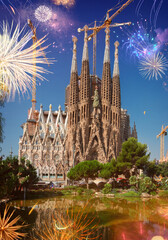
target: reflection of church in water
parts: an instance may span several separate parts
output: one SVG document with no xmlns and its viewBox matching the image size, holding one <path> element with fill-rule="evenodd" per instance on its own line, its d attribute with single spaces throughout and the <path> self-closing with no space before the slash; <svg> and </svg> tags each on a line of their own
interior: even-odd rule
<svg viewBox="0 0 168 240">
<path fill-rule="evenodd" d="M 66 89 L 66 95 L 65 102 L 66 110 L 62 111 L 60 105 L 57 112 L 52 110 L 52 105 L 49 106 L 49 111 L 44 111 L 42 105 L 39 111 L 32 107 L 28 112 L 28 120 L 22 125 L 23 129 L 23 135 L 19 141 L 19 158 L 24 157 L 30 160 L 36 168 L 41 179 L 45 181 L 58 181 L 63 183 L 66 178 L 66 174 L 69 169 L 80 161 L 97 159 L 99 161 L 104 163 L 118 156 L 122 142 L 126 140 L 131 136 L 137 138 L 135 123 L 132 132 L 130 128 L 130 120 L 126 110 L 121 109 L 120 84 L 118 57 L 118 50 L 119 42 L 115 42 L 115 57 L 113 70 L 113 74 L 111 77 L 110 54 L 110 32 L 109 28 L 106 29 L 105 48 L 103 66 L 102 80 L 96 76 L 90 75 L 88 53 L 87 30 L 87 26 L 85 26 L 84 44 L 83 51 L 81 73 L 79 77 L 77 69 L 76 46 L 77 38 L 73 37 L 73 55 L 72 59 L 70 83 Z"/>
</svg>

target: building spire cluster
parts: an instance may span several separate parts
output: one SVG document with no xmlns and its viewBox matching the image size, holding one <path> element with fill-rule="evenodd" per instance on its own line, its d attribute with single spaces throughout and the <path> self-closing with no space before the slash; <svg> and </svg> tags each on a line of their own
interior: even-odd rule
<svg viewBox="0 0 168 240">
<path fill-rule="evenodd" d="M 45 181 L 49 181 L 66 182 L 66 176 L 67 172 L 71 167 L 80 162 L 86 160 L 97 160 L 103 163 L 108 162 L 113 158 L 117 159 L 120 151 L 122 142 L 126 140 L 131 136 L 137 138 L 136 124 L 131 131 L 129 117 L 126 110 L 121 109 L 120 82 L 118 54 L 119 41 L 114 42 L 115 48 L 114 57 L 113 76 L 111 76 L 110 47 L 110 29 L 107 27 L 105 31 L 105 45 L 102 74 L 102 79 L 96 76 L 96 81 L 94 76 L 90 74 L 89 63 L 87 25 L 84 28 L 84 43 L 83 48 L 81 73 L 78 75 L 77 60 L 77 38 L 73 36 L 73 51 L 70 78 L 70 84 L 67 86 L 65 100 L 66 111 L 62 111 L 60 105 L 57 111 L 53 111 L 51 103 L 48 111 L 44 111 L 41 104 L 40 111 L 36 110 L 34 119 L 31 118 L 32 114 L 32 108 L 28 114 L 28 121 L 22 125 L 23 129 L 23 135 L 20 139 L 19 144 L 19 158 L 24 157 L 30 160 L 37 169 L 40 178 Z"/>
</svg>

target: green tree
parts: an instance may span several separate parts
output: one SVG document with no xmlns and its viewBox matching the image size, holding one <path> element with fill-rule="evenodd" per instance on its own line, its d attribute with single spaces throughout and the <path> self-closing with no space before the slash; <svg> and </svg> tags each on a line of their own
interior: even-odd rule
<svg viewBox="0 0 168 240">
<path fill-rule="evenodd" d="M 99 174 L 99 178 L 100 177 L 107 179 L 112 178 L 110 177 L 115 177 L 115 176 L 117 173 L 118 168 L 117 167 L 117 161 L 114 159 L 112 159 L 111 162 L 106 163 L 102 165 L 102 168 Z"/>
<path fill-rule="evenodd" d="M 163 177 L 168 177 L 168 162 L 164 162 L 159 164 L 158 163 L 156 175 L 158 176 L 161 175 Z"/>
<path fill-rule="evenodd" d="M 35 183 L 38 181 L 38 180 L 35 168 L 33 167 L 29 161 L 25 161 L 23 158 L 20 164 L 17 157 L 8 157 L 4 160 L 0 162 L 0 183 L 1 181 L 0 188 L 0 197 L 7 196 L 7 195 L 16 194 L 19 190 L 20 192 L 23 187 L 29 188 Z"/>
<path fill-rule="evenodd" d="M 152 178 L 152 182 L 153 180 L 154 175 L 157 175 L 158 171 L 158 165 L 157 165 L 155 160 L 151 161 L 149 161 L 146 166 L 145 168 L 145 172 L 147 176 Z"/>
<path fill-rule="evenodd" d="M 130 170 L 133 169 L 134 169 L 134 175 L 136 175 L 138 169 L 142 169 L 144 170 L 148 163 L 149 157 L 150 157 L 150 153 L 147 153 L 147 145 L 145 144 L 143 144 L 137 141 L 137 139 L 130 137 L 132 138 L 130 138 L 122 144 L 122 149 L 117 159 L 118 162 L 120 166 L 120 170 L 126 177 L 130 177 Z"/>
<path fill-rule="evenodd" d="M 36 170 L 30 162 L 31 161 L 26 160 L 26 161 L 23 159 L 21 159 L 21 164 L 19 166 L 19 180 L 21 187 L 26 187 L 26 189 L 31 188 L 33 184 L 37 183 L 38 181 L 38 179 Z"/>
<path fill-rule="evenodd" d="M 101 164 L 96 160 L 88 160 L 90 161 L 85 161 L 78 163 L 75 167 L 71 168 L 67 175 L 67 177 L 71 180 L 79 181 L 80 180 L 85 179 L 86 185 L 87 183 L 87 190 L 89 187 L 88 180 L 91 179 L 96 179 L 94 178 L 98 177 L 99 172 L 102 168 L 102 164 Z"/>
</svg>

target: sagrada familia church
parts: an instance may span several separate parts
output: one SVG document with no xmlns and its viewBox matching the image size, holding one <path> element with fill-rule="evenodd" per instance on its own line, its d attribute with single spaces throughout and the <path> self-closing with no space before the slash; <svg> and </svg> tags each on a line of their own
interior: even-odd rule
<svg viewBox="0 0 168 240">
<path fill-rule="evenodd" d="M 131 136 L 137 138 L 137 133 L 135 123 L 132 129 L 130 127 L 130 119 L 127 110 L 121 109 L 120 82 L 118 56 L 119 41 L 115 41 L 115 46 L 113 74 L 111 76 L 110 51 L 110 29 L 106 28 L 105 46 L 103 66 L 102 79 L 90 74 L 88 52 L 88 38 L 87 33 L 88 27 L 85 25 L 84 43 L 83 50 L 81 74 L 78 76 L 76 52 L 77 38 L 73 37 L 73 53 L 71 69 L 70 82 L 66 89 L 65 104 L 65 111 L 61 111 L 61 106 L 58 107 L 58 111 L 52 111 L 52 105 L 49 106 L 49 110 L 45 111 L 41 105 L 39 111 L 32 108 L 28 110 L 28 120 L 22 125 L 23 131 L 23 135 L 19 141 L 19 158 L 24 157 L 33 163 L 41 180 L 47 182 L 59 182 L 65 185 L 66 179 L 67 171 L 78 163 L 85 160 L 97 160 L 103 163 L 107 162 L 114 158 L 116 159 L 120 152 L 122 143 Z"/>
</svg>

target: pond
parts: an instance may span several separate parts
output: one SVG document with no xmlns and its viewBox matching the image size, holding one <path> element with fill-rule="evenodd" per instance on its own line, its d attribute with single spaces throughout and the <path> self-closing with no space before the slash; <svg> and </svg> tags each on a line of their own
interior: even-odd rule
<svg viewBox="0 0 168 240">
<path fill-rule="evenodd" d="M 87 233 L 83 239 L 87 239 L 87 236 L 98 239 L 109 240 L 150 240 L 155 236 L 162 236 L 163 240 L 168 240 L 168 199 L 164 198 L 160 199 L 156 198 L 147 199 L 135 198 L 119 199 L 121 198 L 100 198 L 96 197 L 88 198 L 83 196 L 79 197 L 66 196 L 68 197 L 56 197 L 52 198 L 28 200 L 24 201 L 19 200 L 10 202 L 10 205 L 16 209 L 24 221 L 29 224 L 29 236 L 25 239 L 29 239 L 37 233 L 42 233 L 46 227 L 50 228 L 55 218 L 57 223 L 56 227 L 61 231 L 67 231 L 67 228 L 71 228 L 72 220 L 71 215 L 78 217 L 74 217 L 73 222 L 78 221 L 77 228 L 81 227 L 81 231 L 85 232 L 85 227 L 92 228 L 94 226 L 91 236 Z M 81 226 L 83 225 L 89 225 L 82 228 Z M 70 238 L 75 240 L 76 238 Z M 158 238 L 158 240 L 162 239 L 162 238 Z"/>
</svg>

